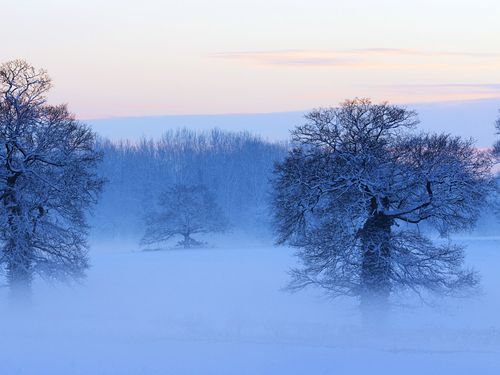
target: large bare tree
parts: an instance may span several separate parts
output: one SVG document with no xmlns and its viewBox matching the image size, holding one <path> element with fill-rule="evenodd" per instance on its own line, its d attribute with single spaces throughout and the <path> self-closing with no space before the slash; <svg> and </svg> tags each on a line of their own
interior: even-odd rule
<svg viewBox="0 0 500 375">
<path fill-rule="evenodd" d="M 306 116 L 307 123 L 293 130 L 294 147 L 285 160 L 277 165 L 275 170 L 273 203 L 278 242 L 296 247 L 303 266 L 292 271 L 292 289 L 314 284 L 324 288 L 333 296 L 347 295 L 360 298 L 362 307 L 387 306 L 391 293 L 402 290 L 410 290 L 423 297 L 426 291 L 449 295 L 473 290 L 479 280 L 474 272 L 463 267 L 464 254 L 462 248 L 447 241 L 435 243 L 419 230 L 419 224 L 426 222 L 446 238 L 453 231 L 471 228 L 478 217 L 485 199 L 492 186 L 491 157 L 476 149 L 471 141 L 444 134 L 415 134 L 412 130 L 418 123 L 416 113 L 387 103 L 374 104 L 368 99 L 347 100 L 337 108 L 314 110 Z"/>
<path fill-rule="evenodd" d="M 64 105 L 48 105 L 46 96 L 51 86 L 51 80 L 45 71 L 36 69 L 23 60 L 15 60 L 0 65 L 0 263 L 6 272 L 8 284 L 14 294 L 29 291 L 34 273 L 50 278 L 80 277 L 87 266 L 86 243 L 87 226 L 85 219 L 86 209 L 95 202 L 102 183 L 95 173 L 96 164 L 100 161 L 100 154 L 95 151 L 95 135 L 88 127 L 77 121 Z"/>
</svg>

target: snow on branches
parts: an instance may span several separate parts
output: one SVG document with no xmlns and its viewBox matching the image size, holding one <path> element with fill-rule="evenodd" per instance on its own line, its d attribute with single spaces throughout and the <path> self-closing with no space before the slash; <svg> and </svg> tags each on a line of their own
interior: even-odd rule
<svg viewBox="0 0 500 375">
<path fill-rule="evenodd" d="M 443 237 L 454 231 L 469 229 L 474 225 L 487 195 L 492 187 L 491 156 L 474 148 L 473 142 L 444 134 L 415 134 L 412 130 L 418 123 L 416 113 L 387 103 L 373 104 L 367 99 L 353 99 L 343 103 L 337 108 L 319 109 L 307 114 L 305 125 L 297 127 L 293 133 L 294 147 L 284 161 L 276 166 L 273 182 L 274 189 L 273 200 L 275 223 L 278 243 L 286 243 L 297 248 L 303 266 L 292 271 L 291 289 L 313 284 L 321 286 L 334 296 L 346 295 L 360 297 L 362 305 L 382 302 L 386 304 L 391 293 L 400 290 L 411 290 L 422 296 L 423 292 L 430 291 L 442 294 L 464 293 L 473 290 L 478 281 L 475 272 L 463 268 L 463 248 L 450 244 L 435 244 L 419 230 L 417 224 L 428 221 Z"/>
<path fill-rule="evenodd" d="M 140 244 L 149 245 L 163 242 L 175 236 L 181 236 L 182 240 L 177 243 L 183 248 L 200 247 L 203 243 L 191 237 L 195 234 L 201 234 L 223 232 L 227 229 L 228 225 L 227 221 L 216 202 L 214 197 L 204 185 L 186 185 L 178 184 L 169 188 L 162 193 L 158 200 L 158 208 L 146 215 L 146 232 Z"/>
<path fill-rule="evenodd" d="M 95 202 L 102 183 L 95 173 L 101 155 L 95 151 L 95 134 L 86 126 L 77 121 L 64 105 L 54 106 L 47 104 L 46 95 L 51 86 L 50 78 L 44 70 L 37 70 L 24 61 L 16 60 L 0 65 L 0 243 L 1 247 L 0 262 L 7 272 L 7 279 L 12 289 L 28 289 L 33 275 L 37 273 L 48 278 L 80 277 L 87 266 L 86 249 L 86 231 L 85 214 L 88 207 Z"/>
</svg>

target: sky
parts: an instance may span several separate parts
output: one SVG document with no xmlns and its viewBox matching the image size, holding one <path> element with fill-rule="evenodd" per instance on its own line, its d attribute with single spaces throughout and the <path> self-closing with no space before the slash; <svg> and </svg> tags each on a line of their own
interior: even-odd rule
<svg viewBox="0 0 500 375">
<path fill-rule="evenodd" d="M 83 119 L 192 114 L 258 113 L 292 111 L 337 104 L 348 97 L 370 97 L 375 101 L 388 100 L 395 103 L 424 103 L 491 99 L 500 98 L 500 1 L 496 0 L 359 0 L 355 1 L 319 0 L 185 0 L 181 1 L 157 0 L 78 0 L 0 0 L 0 14 L 3 33 L 0 62 L 22 57 L 34 65 L 47 69 L 55 84 L 49 99 L 55 103 L 69 103 L 70 109 Z"/>
</svg>

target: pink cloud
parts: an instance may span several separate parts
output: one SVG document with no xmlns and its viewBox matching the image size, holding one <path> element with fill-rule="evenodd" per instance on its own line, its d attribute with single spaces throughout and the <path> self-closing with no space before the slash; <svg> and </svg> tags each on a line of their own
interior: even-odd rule
<svg viewBox="0 0 500 375">
<path fill-rule="evenodd" d="M 499 60 L 500 65 L 500 54 L 453 51 L 431 51 L 407 49 L 387 48 L 367 48 L 365 49 L 339 50 L 281 50 L 259 51 L 240 51 L 216 53 L 209 55 L 213 58 L 224 59 L 264 65 L 317 66 L 348 67 L 353 67 L 407 65 L 416 64 L 415 59 L 419 59 L 418 63 L 440 64 L 440 59 L 449 58 L 471 60 Z"/>
</svg>

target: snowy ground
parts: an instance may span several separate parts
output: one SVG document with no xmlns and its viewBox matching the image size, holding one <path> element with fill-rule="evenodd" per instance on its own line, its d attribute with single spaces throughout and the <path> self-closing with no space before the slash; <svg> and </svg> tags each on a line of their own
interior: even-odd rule
<svg viewBox="0 0 500 375">
<path fill-rule="evenodd" d="M 290 249 L 273 247 L 256 241 L 240 240 L 234 245 L 207 249 L 140 252 L 135 243 L 100 243 L 92 246 L 91 257 L 93 266 L 84 285 L 72 287 L 37 285 L 31 311 L 14 313 L 7 307 L 4 289 L 0 294 L 0 374 L 72 375 L 155 374 L 358 374 L 500 374 L 500 238 L 470 238 L 460 240 L 468 245 L 468 262 L 482 273 L 483 294 L 477 298 L 443 303 L 437 308 L 394 306 L 391 317 L 392 328 L 372 335 L 361 330 L 356 305 L 351 301 L 330 301 L 313 289 L 293 294 L 281 291 L 288 278 L 286 272 L 295 262 Z"/>
</svg>

